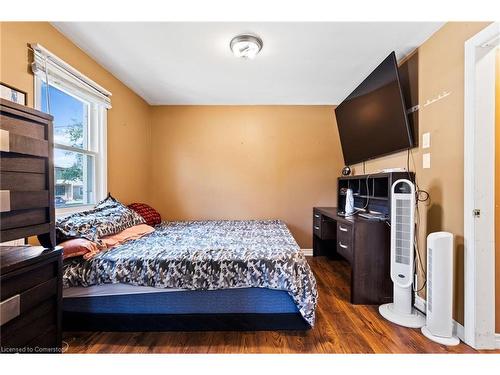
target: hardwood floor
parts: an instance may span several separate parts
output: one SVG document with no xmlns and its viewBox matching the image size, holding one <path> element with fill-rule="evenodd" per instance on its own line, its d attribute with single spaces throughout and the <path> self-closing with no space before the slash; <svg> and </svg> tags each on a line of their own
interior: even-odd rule
<svg viewBox="0 0 500 375">
<path fill-rule="evenodd" d="M 462 343 L 455 347 L 447 347 L 431 342 L 422 335 L 419 330 L 403 328 L 384 320 L 379 314 L 377 306 L 353 305 L 349 304 L 349 267 L 346 262 L 320 257 L 314 258 L 307 258 L 317 279 L 319 298 L 315 327 L 308 331 L 226 332 L 137 332 L 131 333 L 109 332 L 68 332 L 64 334 L 64 340 L 68 345 L 67 353 L 475 353 L 476 351 Z"/>
</svg>

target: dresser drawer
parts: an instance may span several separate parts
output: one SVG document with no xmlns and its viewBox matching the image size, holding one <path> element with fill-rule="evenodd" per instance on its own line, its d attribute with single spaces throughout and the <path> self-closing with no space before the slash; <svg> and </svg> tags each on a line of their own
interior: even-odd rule
<svg viewBox="0 0 500 375">
<path fill-rule="evenodd" d="M 2 152 L 0 159 L 0 172 L 16 172 L 25 173 L 46 174 L 46 159 L 21 155 Z"/>
<path fill-rule="evenodd" d="M 56 328 L 57 324 L 57 302 L 55 297 L 46 300 L 37 306 L 20 315 L 16 318 L 6 323 L 1 327 L 2 333 L 0 339 L 0 343 L 2 347 L 21 348 L 27 345 L 31 342 L 45 333 Z"/>
<path fill-rule="evenodd" d="M 49 157 L 49 144 L 47 140 L 34 138 L 27 136 L 15 133 L 9 131 L 4 129 L 0 129 L 0 134 L 2 138 L 1 147 L 0 151 L 21 154 L 39 157 Z"/>
<path fill-rule="evenodd" d="M 0 190 L 17 191 L 41 191 L 46 189 L 46 177 L 44 174 L 36 173 L 10 172 L 0 172 Z"/>
<path fill-rule="evenodd" d="M 56 295 L 58 288 L 57 279 L 55 276 L 54 278 L 35 286 L 25 291 L 1 301 L 1 322 L 2 327 L 9 322 L 24 314 L 31 309 L 42 303 L 44 301 Z"/>
<path fill-rule="evenodd" d="M 1 213 L 19 210 L 24 210 L 38 208 L 45 208 L 50 206 L 49 201 L 49 190 L 33 191 L 20 191 L 0 190 Z"/>
<path fill-rule="evenodd" d="M 21 295 L 26 292 L 39 285 L 43 284 L 57 276 L 58 268 L 58 262 L 50 262 L 37 267 L 33 267 L 27 272 L 29 273 L 22 272 L 12 275 L 7 275 L 1 278 L 1 300 L 3 301 L 17 294 Z"/>
<path fill-rule="evenodd" d="M 5 212 L 0 213 L 0 228 L 2 231 L 26 226 L 30 226 L 39 224 L 43 224 L 49 222 L 48 213 L 47 209 L 43 208 L 36 208 L 34 209 L 20 210 Z"/>
<path fill-rule="evenodd" d="M 4 130 L 12 134 L 21 135 L 42 140 L 46 139 L 45 138 L 45 130 L 44 125 L 30 120 L 21 118 L 18 116 L 14 116 L 7 114 L 1 113 L 0 116 L 0 129 Z"/>
<path fill-rule="evenodd" d="M 37 352 L 40 348 L 44 348 L 45 352 L 59 352 L 60 344 L 60 306 L 62 285 L 61 284 L 61 272 L 62 248 L 45 249 L 41 247 L 21 246 L 5 246 L 0 255 L 2 270 L 0 281 L 1 287 L 1 293 L 0 346 L 7 351 L 26 353 Z"/>
</svg>

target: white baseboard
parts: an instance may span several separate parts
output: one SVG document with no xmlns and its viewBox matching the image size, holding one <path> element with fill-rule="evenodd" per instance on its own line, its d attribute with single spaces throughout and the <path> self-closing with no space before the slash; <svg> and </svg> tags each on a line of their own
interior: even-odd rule
<svg viewBox="0 0 500 375">
<path fill-rule="evenodd" d="M 496 333 L 495 336 L 495 345 L 496 349 L 500 349 L 500 334 L 498 333 Z"/>
<path fill-rule="evenodd" d="M 414 303 L 414 307 L 420 311 L 425 314 L 426 312 L 426 300 L 421 297 L 417 295 L 415 297 Z"/>
<path fill-rule="evenodd" d="M 453 320 L 453 332 L 461 341 L 465 342 L 464 326 L 457 322 L 458 321 Z"/>
<path fill-rule="evenodd" d="M 312 248 L 310 249 L 301 249 L 305 256 L 313 256 L 313 250 Z"/>
<path fill-rule="evenodd" d="M 457 322 L 458 321 L 453 320 L 453 333 L 462 341 L 464 341 L 464 326 Z M 416 294 L 414 304 L 415 308 L 416 308 L 422 312 L 426 313 L 426 300 L 421 297 L 417 295 Z M 499 347 L 500 343 L 500 334 L 496 334 L 496 339 L 497 347 Z"/>
</svg>

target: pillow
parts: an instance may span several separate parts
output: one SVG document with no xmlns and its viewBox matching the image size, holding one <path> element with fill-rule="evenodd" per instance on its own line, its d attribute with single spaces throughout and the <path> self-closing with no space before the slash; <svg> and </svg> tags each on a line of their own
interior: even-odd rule
<svg viewBox="0 0 500 375">
<path fill-rule="evenodd" d="M 79 239 L 73 239 L 63 242 L 59 245 L 63 247 L 63 259 L 65 259 L 90 254 L 97 254 L 99 251 L 97 244 L 93 242 L 86 239 L 82 239 L 78 238 Z"/>
<path fill-rule="evenodd" d="M 68 216 L 56 219 L 56 241 L 58 244 L 64 241 L 75 238 L 84 238 L 96 243 L 100 247 L 105 247 L 100 239 L 101 237 L 117 233 L 132 226 L 145 223 L 144 219 L 134 211 L 128 208 L 118 201 L 110 195 L 107 198 L 97 204 L 94 209 L 72 214 Z"/>
<path fill-rule="evenodd" d="M 108 236 L 103 237 L 101 240 L 105 245 L 107 249 L 109 249 L 118 245 L 122 244 L 127 241 L 135 239 L 138 239 L 147 234 L 152 233 L 155 229 L 148 225 L 144 224 L 140 224 L 126 229 L 118 233 Z"/>
<path fill-rule="evenodd" d="M 161 217 L 159 213 L 153 208 L 146 204 L 142 203 L 133 203 L 129 205 L 128 206 L 128 207 L 138 213 L 139 215 L 143 217 L 147 225 L 153 226 L 161 223 Z"/>
</svg>

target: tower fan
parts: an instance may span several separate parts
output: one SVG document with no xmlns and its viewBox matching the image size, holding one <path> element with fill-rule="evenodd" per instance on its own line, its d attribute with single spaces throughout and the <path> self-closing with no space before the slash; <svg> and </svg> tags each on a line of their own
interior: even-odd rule
<svg viewBox="0 0 500 375">
<path fill-rule="evenodd" d="M 422 328 L 425 324 L 425 317 L 413 307 L 412 300 L 412 287 L 414 275 L 414 254 L 415 206 L 415 189 L 414 184 L 410 181 L 405 179 L 401 179 L 394 182 L 391 188 L 391 263 L 390 267 L 391 279 L 393 282 L 393 303 L 386 304 L 379 306 L 379 311 L 382 316 L 388 320 L 402 326 L 413 328 Z"/>
<path fill-rule="evenodd" d="M 428 235 L 427 240 L 427 293 L 426 316 L 426 325 L 421 329 L 423 334 L 428 338 L 443 345 L 458 345 L 460 341 L 457 336 L 453 335 L 452 305 L 453 303 L 453 234 L 446 232 L 436 232 Z"/>
</svg>

